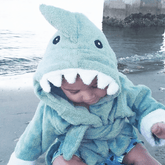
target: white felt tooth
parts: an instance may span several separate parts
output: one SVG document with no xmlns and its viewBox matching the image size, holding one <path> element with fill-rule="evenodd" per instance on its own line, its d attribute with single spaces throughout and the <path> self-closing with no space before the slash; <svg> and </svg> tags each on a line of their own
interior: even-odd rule
<svg viewBox="0 0 165 165">
<path fill-rule="evenodd" d="M 50 89 L 50 84 L 49 83 L 45 77 L 44 77 L 40 80 L 40 84 L 42 88 L 45 92 L 49 93 L 51 88 Z"/>
<path fill-rule="evenodd" d="M 111 84 L 110 83 L 107 89 L 107 94 L 109 95 L 113 95 L 117 92 L 119 88 L 118 84 L 114 81 L 112 81 Z"/>
<path fill-rule="evenodd" d="M 82 78 L 83 83 L 87 85 L 90 85 L 93 79 L 97 76 L 98 72 L 97 71 L 89 70 L 80 70 L 82 69 L 78 70 L 78 75 L 79 73 L 81 80 Z"/>
<path fill-rule="evenodd" d="M 62 75 L 61 74 L 57 72 L 58 73 L 53 73 L 53 72 L 49 74 L 48 77 L 48 81 L 50 81 L 53 85 L 57 87 L 61 87 L 62 79 Z"/>
<path fill-rule="evenodd" d="M 102 73 L 99 73 L 97 77 L 98 81 L 97 79 L 97 86 L 98 88 L 103 89 L 110 84 L 113 80 L 111 77 L 106 75 Z"/>
<path fill-rule="evenodd" d="M 77 77 L 77 71 L 75 70 L 70 69 L 68 70 L 63 71 L 63 74 L 65 78 L 69 84 L 73 84 L 75 81 Z"/>
</svg>

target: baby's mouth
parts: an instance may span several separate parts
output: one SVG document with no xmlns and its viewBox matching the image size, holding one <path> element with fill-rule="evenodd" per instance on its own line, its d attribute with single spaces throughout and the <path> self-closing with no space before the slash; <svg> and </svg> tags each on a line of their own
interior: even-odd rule
<svg viewBox="0 0 165 165">
<path fill-rule="evenodd" d="M 91 105 L 97 103 L 98 102 L 95 98 L 95 100 L 86 101 L 85 103 L 89 105 Z"/>
<path fill-rule="evenodd" d="M 119 89 L 119 87 L 118 85 L 113 78 L 102 73 L 94 70 L 73 69 L 72 69 L 67 69 L 63 70 L 60 70 L 54 71 L 44 74 L 41 80 L 40 79 L 40 84 L 43 90 L 48 93 L 52 90 L 51 89 L 50 83 L 57 87 L 61 87 L 62 81 L 62 77 L 64 76 L 68 83 L 73 84 L 76 80 L 77 75 L 79 75 L 82 80 L 84 84 L 89 85 L 96 76 L 97 76 L 97 86 L 99 89 L 103 89 L 107 87 L 107 94 L 109 95 L 113 95 L 117 93 Z M 90 103 L 95 100 L 90 100 L 89 103 Z"/>
</svg>

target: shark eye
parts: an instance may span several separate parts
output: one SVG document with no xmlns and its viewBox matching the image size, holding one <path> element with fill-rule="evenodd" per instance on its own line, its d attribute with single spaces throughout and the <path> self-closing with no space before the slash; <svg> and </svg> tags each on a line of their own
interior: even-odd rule
<svg viewBox="0 0 165 165">
<path fill-rule="evenodd" d="M 57 44 L 60 40 L 60 36 L 58 36 L 54 38 L 53 43 L 53 44 Z"/>
<path fill-rule="evenodd" d="M 101 49 L 102 47 L 103 49 L 103 46 L 101 42 L 102 41 L 96 40 L 94 42 L 97 48 Z"/>
</svg>

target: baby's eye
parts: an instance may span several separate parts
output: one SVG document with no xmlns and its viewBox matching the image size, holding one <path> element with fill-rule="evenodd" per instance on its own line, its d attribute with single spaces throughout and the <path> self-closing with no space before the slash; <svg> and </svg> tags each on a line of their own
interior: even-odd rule
<svg viewBox="0 0 165 165">
<path fill-rule="evenodd" d="M 71 94 L 76 94 L 80 91 L 78 90 L 76 91 L 70 91 Z"/>
<path fill-rule="evenodd" d="M 93 88 L 97 88 L 97 84 L 95 84 L 91 87 Z"/>
</svg>

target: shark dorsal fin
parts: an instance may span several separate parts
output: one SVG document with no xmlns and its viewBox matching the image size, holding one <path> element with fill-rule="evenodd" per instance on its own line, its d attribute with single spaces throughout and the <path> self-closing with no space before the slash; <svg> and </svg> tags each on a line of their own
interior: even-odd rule
<svg viewBox="0 0 165 165">
<path fill-rule="evenodd" d="M 40 10 L 43 15 L 48 22 L 55 28 L 60 31 L 67 37 L 69 37 L 72 42 L 77 42 L 77 32 L 78 26 L 76 18 L 75 13 L 73 13 L 69 11 L 63 10 L 63 9 L 52 6 L 48 6 L 43 4 L 41 5 L 40 6 Z"/>
</svg>

